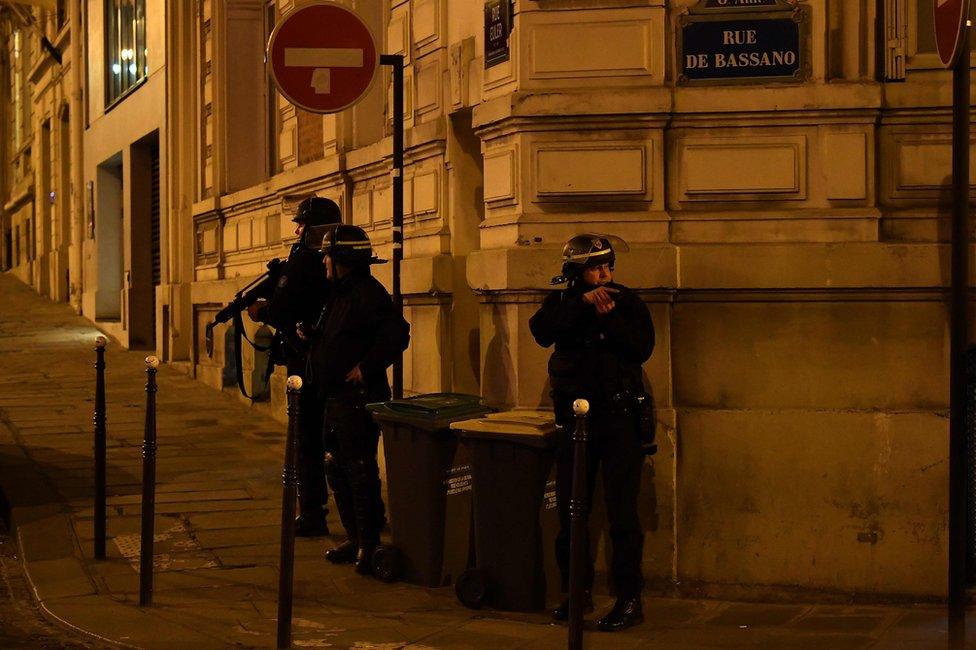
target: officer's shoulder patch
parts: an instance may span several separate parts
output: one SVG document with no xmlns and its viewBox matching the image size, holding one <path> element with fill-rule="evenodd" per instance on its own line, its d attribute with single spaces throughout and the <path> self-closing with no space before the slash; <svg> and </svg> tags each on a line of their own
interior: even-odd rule
<svg viewBox="0 0 976 650">
<path fill-rule="evenodd" d="M 279 280 L 277 284 L 278 288 L 283 288 L 287 285 L 288 281 L 288 279 L 287 275 L 282 275 Z"/>
</svg>

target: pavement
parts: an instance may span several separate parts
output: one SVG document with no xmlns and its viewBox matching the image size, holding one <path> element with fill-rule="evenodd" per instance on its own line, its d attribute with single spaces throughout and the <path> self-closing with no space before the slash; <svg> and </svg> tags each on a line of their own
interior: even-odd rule
<svg viewBox="0 0 976 650">
<path fill-rule="evenodd" d="M 64 304 L 52 303 L 7 274 L 0 274 L 0 486 L 7 502 L 32 596 L 45 617 L 97 647 L 177 648 L 275 647 L 284 425 L 260 410 L 251 408 L 229 391 L 217 392 L 167 365 L 158 372 L 157 415 L 158 438 L 153 605 L 140 608 L 138 572 L 142 443 L 145 412 L 145 352 L 127 351 L 110 342 L 107 349 L 108 513 L 107 560 L 93 560 L 92 431 L 95 327 Z M 296 540 L 292 638 L 294 647 L 371 648 L 564 648 L 567 628 L 551 625 L 545 612 L 520 614 L 462 607 L 450 587 L 427 588 L 401 583 L 388 584 L 323 561 L 322 553 L 335 539 Z M 647 593 L 644 625 L 616 634 L 586 632 L 587 648 L 946 648 L 945 610 L 937 606 L 776 603 L 748 603 L 670 598 Z M 610 607 L 610 597 L 596 595 L 597 615 Z M 976 618 L 966 627 L 976 648 Z M 342 530 L 338 521 L 330 519 L 332 531 Z"/>
</svg>

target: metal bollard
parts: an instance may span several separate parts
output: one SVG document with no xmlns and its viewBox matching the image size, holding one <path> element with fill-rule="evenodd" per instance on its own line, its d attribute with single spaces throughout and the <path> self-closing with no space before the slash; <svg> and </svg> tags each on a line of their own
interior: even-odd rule
<svg viewBox="0 0 976 650">
<path fill-rule="evenodd" d="M 105 349 L 107 341 L 105 337 L 99 336 L 95 340 L 96 362 L 96 380 L 93 423 L 94 427 L 94 502 L 93 506 L 94 528 L 94 559 L 105 559 L 106 555 L 106 419 L 105 392 Z"/>
<path fill-rule="evenodd" d="M 573 434 L 574 454 L 572 491 L 570 505 L 571 530 L 570 535 L 569 629 L 568 644 L 569 650 L 581 650 L 583 645 L 584 573 L 586 569 L 586 548 L 588 505 L 587 492 L 587 445 L 586 416 L 589 410 L 589 403 L 584 399 L 576 399 L 572 405 L 576 418 L 576 426 Z"/>
<path fill-rule="evenodd" d="M 277 648 L 289 648 L 291 643 L 291 628 L 293 593 L 294 548 L 295 535 L 294 522 L 298 479 L 296 466 L 298 437 L 297 429 L 300 410 L 299 397 L 302 385 L 301 377 L 293 375 L 287 378 L 287 404 L 288 422 L 282 478 L 283 487 L 282 500 L 279 589 L 278 588 Z"/>
<path fill-rule="evenodd" d="M 156 430 L 156 376 L 159 360 L 154 356 L 148 356 L 145 361 L 147 367 L 145 432 L 143 446 L 143 464 L 142 509 L 140 552 L 140 606 L 150 606 L 152 601 L 153 577 L 154 514 L 155 508 Z"/>
</svg>

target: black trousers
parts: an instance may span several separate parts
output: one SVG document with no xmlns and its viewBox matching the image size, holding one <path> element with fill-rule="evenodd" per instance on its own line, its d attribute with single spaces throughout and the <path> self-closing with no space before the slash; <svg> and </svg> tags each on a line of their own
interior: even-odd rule
<svg viewBox="0 0 976 650">
<path fill-rule="evenodd" d="M 306 517 L 324 517 L 327 512 L 328 490 L 326 483 L 324 464 L 324 451 L 322 435 L 323 407 L 312 386 L 303 386 L 299 397 L 298 444 L 298 489 L 300 513 Z"/>
<path fill-rule="evenodd" d="M 618 598 L 639 597 L 643 586 L 642 568 L 643 534 L 638 515 L 638 498 L 643 461 L 636 418 L 632 413 L 608 413 L 606 409 L 593 408 L 587 418 L 587 502 L 591 507 L 598 467 L 602 466 L 603 487 L 612 551 L 610 571 L 613 587 Z M 557 416 L 561 426 L 557 439 L 556 460 L 557 467 L 556 492 L 560 529 L 555 541 L 556 560 L 560 570 L 563 592 L 568 591 L 570 559 L 570 503 L 572 491 L 574 448 L 572 438 L 576 420 L 567 414 L 567 405 L 557 403 Z M 589 540 L 587 535 L 584 585 L 588 590 L 592 588 L 594 570 Z"/>
<path fill-rule="evenodd" d="M 322 432 L 326 474 L 341 520 L 349 538 L 360 546 L 375 546 L 379 541 L 379 535 L 385 515 L 385 508 L 382 500 L 377 455 L 379 430 L 365 406 L 366 396 L 358 390 L 350 390 L 326 399 Z"/>
</svg>

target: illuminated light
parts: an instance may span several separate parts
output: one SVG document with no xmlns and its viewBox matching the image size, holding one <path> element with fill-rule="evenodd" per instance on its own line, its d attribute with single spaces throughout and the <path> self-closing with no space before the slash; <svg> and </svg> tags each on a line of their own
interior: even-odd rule
<svg viewBox="0 0 976 650">
<path fill-rule="evenodd" d="M 120 64 L 116 63 L 113 63 L 112 68 L 113 73 L 116 74 L 120 74 L 121 72 L 121 68 Z"/>
<path fill-rule="evenodd" d="M 129 66 L 129 72 L 134 75 L 136 72 L 137 68 L 135 63 L 131 63 Z"/>
</svg>

